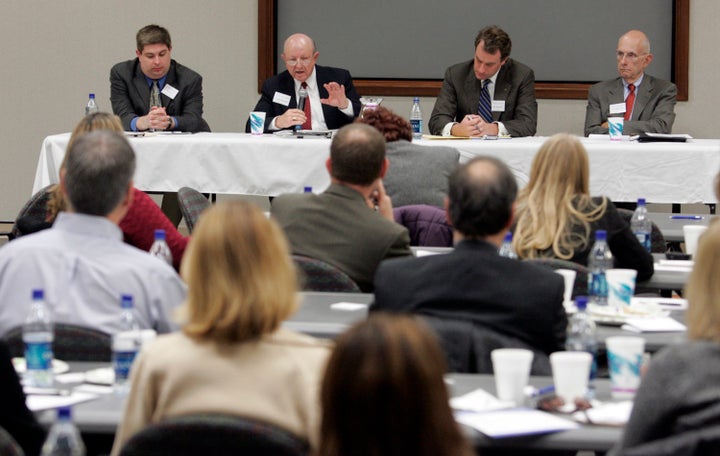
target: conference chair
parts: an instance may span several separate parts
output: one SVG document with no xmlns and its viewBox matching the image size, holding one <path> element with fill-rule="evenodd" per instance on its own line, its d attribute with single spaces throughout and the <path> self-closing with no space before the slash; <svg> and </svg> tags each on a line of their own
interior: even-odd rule
<svg viewBox="0 0 720 456">
<path fill-rule="evenodd" d="M 46 220 L 47 214 L 47 204 L 55 184 L 51 184 L 41 189 L 32 196 L 23 206 L 17 216 L 13 227 L 8 235 L 9 240 L 12 240 L 23 235 L 39 231 L 48 227 Z"/>
<path fill-rule="evenodd" d="M 54 328 L 53 353 L 56 359 L 68 361 L 110 362 L 112 358 L 111 351 L 111 336 L 101 331 L 87 327 L 72 324 L 60 323 L 55 323 Z M 22 338 L 22 327 L 18 326 L 10 330 L 4 337 L 12 357 L 24 357 L 24 346 Z"/>
<path fill-rule="evenodd" d="M 24 456 L 24 453 L 22 449 L 12 436 L 2 427 L 0 427 L 0 455 L 7 456 Z"/>
<path fill-rule="evenodd" d="M 651 253 L 661 253 L 663 254 L 667 252 L 667 245 L 666 241 L 662 232 L 657 225 L 653 222 L 650 223 L 652 224 L 651 231 Z M 633 215 L 633 211 L 626 209 L 618 208 L 617 210 L 619 214 L 628 225 L 629 226 Z"/>
<path fill-rule="evenodd" d="M 426 205 L 408 205 L 394 208 L 393 213 L 396 223 L 403 225 L 407 228 L 410 236 L 410 246 L 438 247 L 451 247 L 453 244 L 453 237 L 452 228 L 447 221 L 446 215 L 444 210 L 434 206 Z"/>
<path fill-rule="evenodd" d="M 554 270 L 561 269 L 567 269 L 577 271 L 572 294 L 572 298 L 579 296 L 587 296 L 588 292 L 587 284 L 588 272 L 587 267 L 575 262 L 553 258 L 536 258 L 523 260 L 535 264 L 537 264 L 543 267 Z"/>
<path fill-rule="evenodd" d="M 668 436 L 658 440 L 647 442 L 613 454 L 617 456 L 673 456 L 677 455 L 690 456 L 696 456 L 715 455 L 720 454 L 720 426 L 716 425 L 710 425 L 709 421 L 705 421 L 709 424 L 699 428 Z"/>
<path fill-rule="evenodd" d="M 211 203 L 208 198 L 198 191 L 189 187 L 183 187 L 178 190 L 177 196 L 180 210 L 190 233 L 192 232 L 202 212 L 211 206 Z"/>
<path fill-rule="evenodd" d="M 360 293 L 361 291 L 358 285 L 346 274 L 336 267 L 323 261 L 308 257 L 299 255 L 293 255 L 292 257 L 296 265 L 300 271 L 301 288 L 306 291 L 339 292 Z"/>
<path fill-rule="evenodd" d="M 208 455 L 219 456 L 232 456 L 239 455 L 248 456 L 263 455 L 286 456 L 303 456 L 309 453 L 309 443 L 289 432 L 273 425 L 237 416 L 213 414 L 191 415 L 169 418 L 146 427 L 130 438 L 122 448 L 119 456 L 159 456 L 163 455 L 186 456 Z"/>
</svg>

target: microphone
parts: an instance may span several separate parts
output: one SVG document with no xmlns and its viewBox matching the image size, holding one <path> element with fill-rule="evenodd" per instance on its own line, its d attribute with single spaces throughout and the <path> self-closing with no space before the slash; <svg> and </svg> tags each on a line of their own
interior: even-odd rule
<svg viewBox="0 0 720 456">
<path fill-rule="evenodd" d="M 304 107 L 306 102 L 307 102 L 307 98 L 308 94 L 306 89 L 305 88 L 301 88 L 298 93 L 298 109 L 304 111 Z M 300 130 L 302 126 L 303 125 L 296 125 L 294 130 Z"/>
</svg>

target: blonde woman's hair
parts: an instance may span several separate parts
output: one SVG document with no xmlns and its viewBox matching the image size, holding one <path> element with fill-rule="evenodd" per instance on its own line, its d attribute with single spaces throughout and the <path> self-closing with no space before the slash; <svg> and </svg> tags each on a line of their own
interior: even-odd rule
<svg viewBox="0 0 720 456">
<path fill-rule="evenodd" d="M 693 340 L 708 340 L 720 343 L 720 222 L 714 221 L 702 235 L 699 240 L 693 268 L 686 286 L 685 295 L 689 304 L 687 313 L 688 337 Z"/>
<path fill-rule="evenodd" d="M 284 234 L 276 223 L 265 216 L 255 205 L 242 201 L 220 202 L 204 212 L 191 239 L 181 267 L 181 274 L 188 286 L 188 295 L 183 317 L 187 321 L 182 331 L 192 338 L 213 340 L 217 342 L 230 343 L 258 339 L 263 335 L 275 331 L 297 308 L 297 278 L 295 269 Z"/>
<path fill-rule="evenodd" d="M 582 144 L 575 136 L 568 134 L 555 134 L 544 143 L 534 158 L 528 184 L 520 191 L 516 205 L 516 226 L 513 237 L 513 244 L 520 258 L 534 258 L 542 256 L 550 256 L 566 260 L 572 258 L 576 250 L 583 250 L 590 241 L 590 224 L 604 216 L 607 204 L 605 199 L 598 205 L 593 202 L 589 192 L 589 160 L 585 149 Z"/>
<path fill-rule="evenodd" d="M 99 112 L 87 115 L 75 126 L 65 151 L 70 150 L 76 140 L 81 136 L 87 133 L 98 130 L 106 130 L 119 132 L 123 132 L 123 127 L 119 116 L 104 112 Z M 54 221 L 58 213 L 67 209 L 67 204 L 59 185 L 56 185 L 50 190 L 51 194 L 48 200 L 46 221 L 50 223 Z M 60 170 L 66 167 L 67 153 L 61 164 Z"/>
</svg>

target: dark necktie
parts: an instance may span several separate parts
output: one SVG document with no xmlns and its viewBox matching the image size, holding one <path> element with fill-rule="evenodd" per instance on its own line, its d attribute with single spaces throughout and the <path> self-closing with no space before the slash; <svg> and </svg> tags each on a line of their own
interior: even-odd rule
<svg viewBox="0 0 720 456">
<path fill-rule="evenodd" d="M 635 88 L 634 84 L 628 84 L 629 93 L 625 101 L 625 109 L 624 120 L 626 121 L 630 120 L 632 113 L 633 108 L 635 99 Z"/>
<path fill-rule="evenodd" d="M 480 96 L 478 108 L 478 114 L 483 118 L 485 122 L 489 123 L 493 122 L 491 106 L 491 101 L 488 86 L 491 81 L 487 78 L 483 83 L 483 85 Z"/>
<path fill-rule="evenodd" d="M 304 104 L 303 110 L 305 114 L 306 118 L 305 122 L 303 123 L 301 128 L 304 130 L 311 130 L 312 128 L 311 108 L 310 103 L 310 98 L 309 93 Z M 306 82 L 302 82 L 301 87 L 307 91 L 308 86 Z"/>
<path fill-rule="evenodd" d="M 152 107 L 161 107 L 160 96 L 159 88 L 156 80 L 154 80 L 152 84 L 151 90 L 150 93 L 150 100 L 149 109 L 152 109 Z"/>
</svg>

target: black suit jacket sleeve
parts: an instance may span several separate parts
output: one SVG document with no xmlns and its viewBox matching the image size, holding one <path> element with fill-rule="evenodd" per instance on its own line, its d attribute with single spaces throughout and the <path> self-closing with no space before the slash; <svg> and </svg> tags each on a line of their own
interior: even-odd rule
<svg viewBox="0 0 720 456">
<path fill-rule="evenodd" d="M 45 431 L 37 422 L 34 416 L 28 409 L 25 403 L 25 397 L 17 375 L 11 362 L 10 354 L 4 342 L 0 342 L 0 384 L 2 388 L 0 392 L 1 402 L 0 411 L 0 426 L 10 433 L 21 447 L 27 456 L 38 456 L 45 437 Z"/>
</svg>

